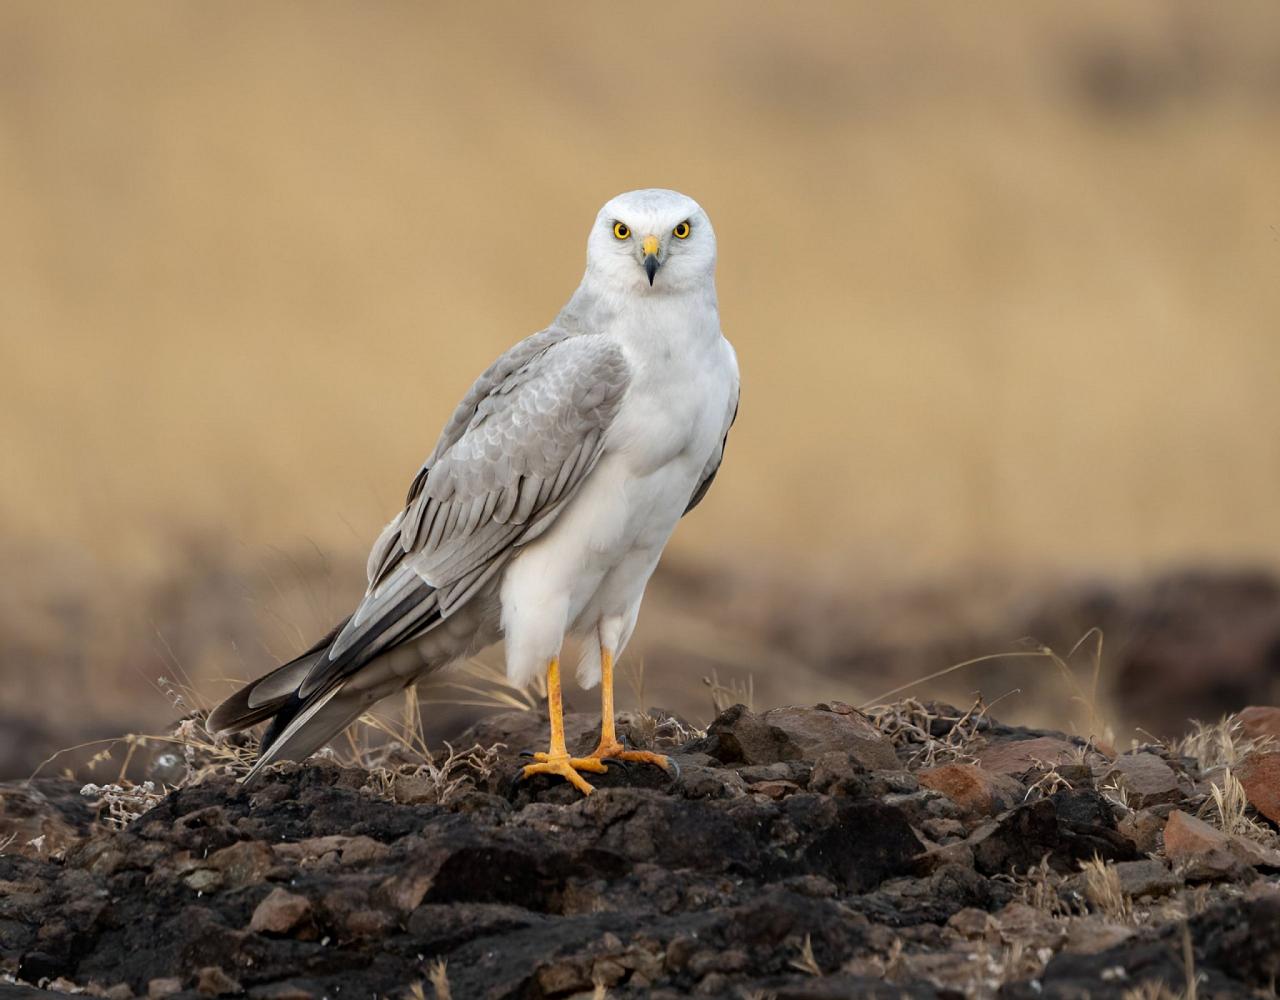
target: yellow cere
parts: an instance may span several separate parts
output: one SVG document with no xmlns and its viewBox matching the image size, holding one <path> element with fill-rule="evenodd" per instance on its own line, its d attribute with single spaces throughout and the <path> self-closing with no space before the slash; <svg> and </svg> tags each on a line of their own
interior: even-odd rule
<svg viewBox="0 0 1280 1000">
<path fill-rule="evenodd" d="M 659 240 L 656 236 L 650 235 L 645 237 L 642 243 L 642 247 L 643 253 L 647 256 L 652 256 L 657 254 L 660 246 Z"/>
<path fill-rule="evenodd" d="M 617 239 L 622 240 L 629 238 L 630 234 L 629 228 L 623 222 L 615 222 L 613 229 L 613 233 Z"/>
<path fill-rule="evenodd" d="M 691 228 L 687 220 L 678 224 L 673 231 L 673 235 L 680 239 L 686 239 L 690 234 Z"/>
</svg>

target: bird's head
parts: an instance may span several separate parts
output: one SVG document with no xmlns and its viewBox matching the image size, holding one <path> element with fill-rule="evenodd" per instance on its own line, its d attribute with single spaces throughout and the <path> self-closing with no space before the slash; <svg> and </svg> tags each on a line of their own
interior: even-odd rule
<svg viewBox="0 0 1280 1000">
<path fill-rule="evenodd" d="M 690 198 L 675 191 L 660 189 L 645 189 L 620 194 L 604 205 L 597 217 L 588 240 L 588 273 L 598 280 L 621 290 L 661 294 L 690 290 L 709 284 L 713 280 L 716 258 L 716 238 L 708 217 L 702 208 Z"/>
</svg>

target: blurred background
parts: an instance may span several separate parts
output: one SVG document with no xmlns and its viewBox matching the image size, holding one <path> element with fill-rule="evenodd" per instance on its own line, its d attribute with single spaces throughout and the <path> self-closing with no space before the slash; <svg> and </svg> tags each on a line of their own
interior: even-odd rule
<svg viewBox="0 0 1280 1000">
<path fill-rule="evenodd" d="M 173 2 L 69 7 L 19 0 L 0 7 L 0 773 L 28 772 L 52 747 L 130 729 L 159 731 L 179 713 L 155 683 L 162 676 L 209 702 L 303 647 L 346 612 L 362 590 L 364 555 L 471 379 L 509 344 L 547 324 L 580 279 L 587 230 L 602 201 L 634 186 L 673 186 L 701 200 L 718 228 L 722 319 L 742 361 L 743 405 L 716 488 L 677 533 L 628 654 L 649 702 L 707 720 L 707 677 L 765 704 L 837 698 L 857 703 L 970 656 L 1050 645 L 1064 653 L 1093 626 L 1105 629 L 1097 706 L 1120 739 L 1280 696 L 1280 299 L 1280 6 L 1259 2 L 900 3 L 537 5 Z M 911 693 L 968 702 L 979 689 L 1009 721 L 1087 724 L 1060 675 L 1033 658 L 967 668 Z M 455 708 L 427 709 L 428 735 L 446 736 Z M 1093 644 L 1072 659 L 1088 683 Z"/>
</svg>

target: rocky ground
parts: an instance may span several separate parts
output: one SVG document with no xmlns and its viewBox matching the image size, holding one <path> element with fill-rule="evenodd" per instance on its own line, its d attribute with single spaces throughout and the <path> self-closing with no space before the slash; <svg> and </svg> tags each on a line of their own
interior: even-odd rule
<svg viewBox="0 0 1280 1000">
<path fill-rule="evenodd" d="M 1280 756 L 1266 738 L 1280 733 L 1280 709 L 1257 709 L 1175 746 L 1145 745 L 1120 754 L 1063 735 L 1002 726 L 982 713 L 908 701 L 866 716 L 842 703 L 753 713 L 737 705 L 703 732 L 639 716 L 629 726 L 633 742 L 661 747 L 681 764 L 678 779 L 643 765 L 593 778 L 599 791 L 585 799 L 548 777 L 513 785 L 521 748 L 541 746 L 545 723 L 530 712 L 493 716 L 469 732 L 473 752 L 363 770 L 321 760 L 278 768 L 250 789 L 235 782 L 235 763 L 189 754 L 194 771 L 169 793 L 50 779 L 0 787 L 0 996 L 34 995 L 34 987 L 112 997 L 246 996 L 276 1000 L 353 996 L 486 998 L 599 997 L 1221 997 L 1272 996 L 1280 967 Z M 595 718 L 570 718 L 571 735 L 588 750 Z"/>
</svg>

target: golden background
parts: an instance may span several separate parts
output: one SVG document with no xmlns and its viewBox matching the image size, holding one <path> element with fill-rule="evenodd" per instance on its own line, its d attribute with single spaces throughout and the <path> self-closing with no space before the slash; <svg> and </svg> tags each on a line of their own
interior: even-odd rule
<svg viewBox="0 0 1280 1000">
<path fill-rule="evenodd" d="M 586 231 L 604 199 L 634 186 L 672 186 L 701 200 L 718 228 L 722 319 L 743 368 L 742 408 L 716 488 L 674 541 L 675 562 L 853 589 L 988 571 L 1128 577 L 1188 564 L 1280 563 L 1280 14 L 1275 3 L 773 4 L 7 3 L 0 7 L 0 416 L 3 682 L 17 699 L 95 706 L 154 670 L 129 650 L 186 644 L 181 665 L 198 677 L 253 673 L 337 615 L 360 588 L 359 562 L 469 382 L 502 349 L 548 323 L 580 279 Z M 277 606 L 280 577 L 310 559 L 337 591 Z M 173 595 L 202 573 L 225 581 L 198 585 L 199 613 Z M 261 631 L 263 650 L 229 649 Z"/>
</svg>

